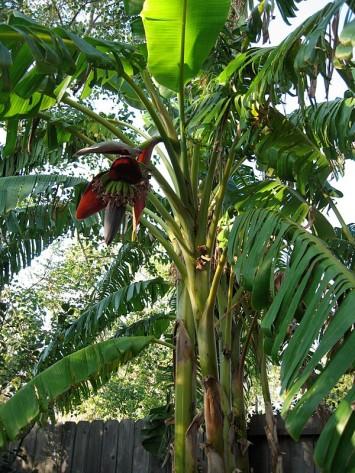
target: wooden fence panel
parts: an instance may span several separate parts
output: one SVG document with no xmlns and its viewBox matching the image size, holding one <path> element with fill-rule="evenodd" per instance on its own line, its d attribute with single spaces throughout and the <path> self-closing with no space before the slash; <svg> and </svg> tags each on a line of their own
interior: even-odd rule
<svg viewBox="0 0 355 473">
<path fill-rule="evenodd" d="M 135 423 L 134 441 L 133 462 L 133 467 L 132 471 L 135 473 L 150 473 L 149 469 L 150 465 L 149 458 L 150 456 L 147 450 L 144 449 L 141 442 L 141 430 L 145 421 L 139 421 Z"/>
<path fill-rule="evenodd" d="M 135 428 L 134 423 L 128 420 L 124 420 L 120 422 L 118 440 L 117 462 L 116 469 L 116 473 L 128 473 L 132 471 L 133 459 L 134 444 L 134 440 Z"/>
<path fill-rule="evenodd" d="M 103 435 L 103 421 L 99 420 L 94 420 L 90 425 L 89 437 L 87 446 L 86 459 L 86 464 L 85 473 L 98 473 L 100 469 L 101 458 Z"/>
<path fill-rule="evenodd" d="M 289 438 L 285 437 L 281 437 L 280 442 L 280 448 L 283 454 L 283 463 L 285 472 L 290 471 L 293 473 L 315 473 L 313 461 L 309 463 L 306 452 L 309 452 L 309 448 L 313 449 L 313 443 L 312 439 L 305 439 L 298 443 L 289 441 Z"/>
<path fill-rule="evenodd" d="M 23 440 L 21 444 L 19 453 L 20 455 L 16 460 L 15 465 L 15 469 L 16 473 L 31 472 L 35 468 L 34 461 L 34 456 L 36 445 L 36 441 L 38 429 L 36 425 Z"/>
<path fill-rule="evenodd" d="M 60 473 L 71 473 L 72 462 L 77 424 L 73 422 L 67 422 L 63 425 L 62 430 L 61 457 L 61 462 Z"/>
<path fill-rule="evenodd" d="M 34 457 L 34 462 L 36 473 L 57 473 L 59 472 L 61 456 L 61 443 L 62 425 L 55 426 L 49 425 L 37 431 L 36 446 L 33 457 Z"/>
<path fill-rule="evenodd" d="M 164 467 L 161 466 L 158 458 L 152 455 L 149 455 L 149 473 L 170 473 L 171 469 L 170 470 L 169 465 L 167 465 Z"/>
<path fill-rule="evenodd" d="M 81 421 L 77 424 L 70 422 L 56 426 L 48 426 L 42 429 L 34 428 L 24 439 L 21 445 L 21 456 L 14 462 L 12 471 L 19 473 L 74 473 L 171 473 L 171 465 L 167 464 L 163 469 L 158 460 L 144 449 L 141 443 L 141 429 L 143 421 L 137 422 L 126 420 L 120 422 L 113 420 L 105 422 L 98 420 L 90 423 Z M 322 425 L 317 421 L 311 421 L 306 427 L 299 443 L 293 442 L 287 433 L 281 420 L 278 420 L 278 431 L 284 466 L 284 473 L 319 473 L 314 464 L 312 458 L 315 442 L 319 435 Z M 271 473 L 270 455 L 264 431 L 264 418 L 260 416 L 254 418 L 250 425 L 248 436 L 250 442 L 249 453 L 251 473 Z M 200 466 L 202 472 L 207 468 L 203 453 L 200 452 Z M 199 443 L 204 443 L 201 434 Z M 13 443 L 11 449 L 17 445 Z"/>
<path fill-rule="evenodd" d="M 48 443 L 49 439 L 48 434 L 48 427 L 37 430 L 36 446 L 33 457 L 34 457 L 34 465 L 36 470 L 40 473 L 45 473 L 45 467 L 48 450 Z"/>
<path fill-rule="evenodd" d="M 70 473 L 85 473 L 86 458 L 87 452 L 88 439 L 89 437 L 90 423 L 85 421 L 80 421 L 77 425 L 76 433 L 75 442 L 73 450 L 72 464 L 71 468 Z"/>
<path fill-rule="evenodd" d="M 251 443 L 249 447 L 249 456 L 251 473 L 270 473 L 270 456 L 268 447 L 266 439 L 262 436 L 256 436 L 249 439 Z"/>
<path fill-rule="evenodd" d="M 119 424 L 117 420 L 112 420 L 106 422 L 104 426 L 103 433 L 103 441 L 101 459 L 101 463 L 99 473 L 116 473 L 117 454 L 118 448 L 118 442 Z"/>
</svg>

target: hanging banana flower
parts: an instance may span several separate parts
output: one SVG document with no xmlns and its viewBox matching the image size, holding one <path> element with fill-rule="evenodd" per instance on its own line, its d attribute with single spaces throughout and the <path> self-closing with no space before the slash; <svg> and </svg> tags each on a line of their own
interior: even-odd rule
<svg viewBox="0 0 355 473">
<path fill-rule="evenodd" d="M 76 211 L 77 219 L 82 220 L 105 208 L 104 229 L 104 238 L 107 245 L 111 243 L 124 221 L 127 204 L 133 207 L 133 230 L 135 234 L 142 213 L 144 209 L 149 188 L 149 176 L 147 172 L 139 163 L 149 164 L 153 148 L 161 139 L 154 138 L 140 148 L 133 148 L 119 142 L 103 142 L 80 150 L 75 154 L 79 156 L 92 153 L 102 153 L 119 155 L 108 171 L 101 172 L 89 183 L 81 198 Z"/>
</svg>

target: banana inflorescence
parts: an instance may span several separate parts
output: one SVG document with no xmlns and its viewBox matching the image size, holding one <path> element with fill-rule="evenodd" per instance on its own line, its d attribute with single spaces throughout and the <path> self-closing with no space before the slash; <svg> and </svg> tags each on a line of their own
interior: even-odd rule
<svg viewBox="0 0 355 473">
<path fill-rule="evenodd" d="M 109 194 L 114 195 L 116 194 L 121 196 L 122 200 L 127 200 L 128 202 L 134 199 L 136 193 L 135 186 L 127 183 L 123 181 L 109 181 L 104 187 L 105 194 Z"/>
</svg>

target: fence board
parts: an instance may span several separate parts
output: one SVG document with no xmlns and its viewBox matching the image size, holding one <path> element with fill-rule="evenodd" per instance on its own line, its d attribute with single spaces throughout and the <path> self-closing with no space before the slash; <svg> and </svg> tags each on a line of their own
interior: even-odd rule
<svg viewBox="0 0 355 473">
<path fill-rule="evenodd" d="M 98 473 L 100 468 L 101 458 L 102 445 L 103 435 L 103 421 L 99 420 L 96 420 L 90 423 L 89 437 L 87 445 L 86 464 L 85 473 Z"/>
<path fill-rule="evenodd" d="M 20 450 L 20 457 L 18 457 L 15 463 L 15 471 L 18 472 L 32 471 L 34 468 L 34 457 L 36 445 L 36 441 L 38 428 L 36 425 L 23 440 Z"/>
<path fill-rule="evenodd" d="M 40 429 L 39 429 L 37 433 L 36 446 L 34 454 L 34 464 L 36 471 L 37 469 L 39 473 L 45 473 L 43 470 L 42 466 L 45 462 L 46 457 L 48 450 L 48 431 L 44 428 Z"/>
<path fill-rule="evenodd" d="M 87 449 L 88 440 L 90 427 L 90 423 L 85 421 L 80 421 L 77 425 L 75 441 L 71 468 L 70 473 L 85 473 L 85 468 Z"/>
<path fill-rule="evenodd" d="M 60 473 L 71 473 L 72 458 L 74 449 L 74 445 L 76 432 L 76 423 L 72 422 L 66 422 L 62 427 L 62 431 L 61 454 L 61 462 Z"/>
<path fill-rule="evenodd" d="M 34 458 L 35 469 L 39 473 L 56 473 L 59 471 L 60 461 L 61 437 L 62 429 L 61 425 L 57 426 L 50 425 L 38 430 Z"/>
<path fill-rule="evenodd" d="M 116 473 L 128 473 L 132 471 L 133 458 L 134 436 L 134 423 L 128 420 L 121 421 L 119 426 L 118 445 Z"/>
<path fill-rule="evenodd" d="M 160 460 L 155 456 L 153 455 L 149 455 L 148 453 L 149 461 L 149 473 L 169 473 L 168 466 L 162 467 Z"/>
<path fill-rule="evenodd" d="M 313 438 L 311 437 L 306 437 L 305 440 L 301 439 L 300 443 L 302 447 L 303 451 L 303 456 L 306 464 L 309 465 L 309 471 L 312 473 L 317 473 L 317 470 L 313 460 L 314 444 Z"/>
<path fill-rule="evenodd" d="M 317 439 L 318 441 L 319 433 L 318 436 L 313 436 L 312 441 L 313 439 L 313 448 L 311 454 L 312 457 L 315 450 L 316 446 Z M 321 472 L 314 463 L 314 473 L 321 473 Z"/>
<path fill-rule="evenodd" d="M 313 463 L 309 464 L 305 456 L 304 447 L 313 449 L 312 440 L 310 439 L 304 440 L 300 442 L 290 442 L 288 438 L 282 437 L 280 441 L 280 445 L 281 451 L 285 452 L 284 459 L 284 472 L 291 471 L 294 473 L 314 473 L 314 468 Z"/>
<path fill-rule="evenodd" d="M 144 421 L 141 420 L 135 423 L 135 429 L 134 434 L 135 438 L 134 440 L 133 463 L 133 471 L 136 473 L 149 473 L 149 460 L 150 454 L 143 448 L 141 441 L 141 431 Z"/>
<path fill-rule="evenodd" d="M 115 473 L 116 469 L 117 455 L 118 443 L 119 423 L 115 420 L 110 420 L 105 423 L 103 430 L 103 441 L 101 459 L 100 473 Z"/>
<path fill-rule="evenodd" d="M 8 465 L 11 464 L 13 465 L 13 471 L 15 472 L 17 453 L 19 450 L 19 446 L 20 442 L 18 441 L 10 442 L 10 443 L 8 447 L 8 451 L 4 451 L 0 452 L 0 471 Z"/>
<path fill-rule="evenodd" d="M 62 442 L 63 428 L 63 424 L 55 425 L 51 424 L 49 428 L 49 432 L 51 437 L 51 448 L 52 452 L 51 459 L 51 468 L 49 471 L 52 473 L 60 473 L 62 456 Z"/>
<path fill-rule="evenodd" d="M 269 451 L 266 440 L 261 436 L 257 436 L 251 439 L 250 438 L 251 444 L 249 447 L 249 456 L 251 473 L 271 473 L 270 464 L 270 456 Z"/>
</svg>

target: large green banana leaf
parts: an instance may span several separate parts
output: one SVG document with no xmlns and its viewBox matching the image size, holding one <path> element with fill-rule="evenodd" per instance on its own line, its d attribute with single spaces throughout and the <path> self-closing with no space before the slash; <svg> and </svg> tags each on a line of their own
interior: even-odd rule
<svg viewBox="0 0 355 473">
<path fill-rule="evenodd" d="M 72 187 L 86 182 L 86 179 L 63 175 L 26 175 L 24 176 L 10 176 L 0 178 L 0 214 L 2 214 L 16 208 L 23 200 L 30 196 L 33 197 L 41 193 L 47 192 L 53 189 L 53 195 L 56 189 L 60 186 L 64 188 Z"/>
<path fill-rule="evenodd" d="M 55 105 L 63 96 L 70 86 L 83 87 L 84 95 L 88 96 L 94 85 L 104 86 L 108 85 L 112 88 L 124 70 L 130 76 L 145 66 L 145 59 L 139 48 L 130 45 L 87 37 L 81 38 L 68 30 L 61 28 L 46 28 L 19 14 L 14 13 L 9 19 L 8 24 L 0 24 L 0 117 L 4 118 L 19 117 L 34 115 Z"/>
<path fill-rule="evenodd" d="M 55 404 L 64 409 L 70 405 L 70 398 L 75 392 L 80 398 L 89 396 L 89 383 L 95 388 L 100 387 L 116 369 L 120 365 L 126 363 L 138 355 L 153 341 L 153 337 L 124 337 L 105 341 L 85 348 L 65 357 L 36 376 L 22 388 L 8 401 L 0 406 L 0 449 L 8 442 L 15 439 L 23 429 L 29 426 L 39 418 L 41 414 L 45 414 L 50 406 Z"/>
<path fill-rule="evenodd" d="M 341 376 L 353 368 L 355 360 L 355 333 L 352 329 L 355 323 L 355 277 L 330 251 L 322 241 L 294 222 L 270 210 L 256 210 L 252 209 L 237 218 L 231 233 L 229 243 L 229 260 L 233 265 L 239 282 L 251 292 L 253 308 L 263 311 L 261 326 L 266 339 L 265 348 L 275 358 L 281 358 L 281 383 L 286 395 L 283 410 L 287 428 L 295 440 L 299 437 L 305 424 L 320 403 L 336 384 Z M 348 427 L 340 428 L 349 422 L 353 425 L 354 420 L 349 421 L 348 397 L 343 408 L 339 406 L 321 440 L 324 446 L 331 436 L 339 437 L 338 446 L 327 452 L 317 448 L 317 460 L 324 468 L 324 472 L 335 473 L 325 465 L 332 465 L 337 458 L 338 471 L 352 471 L 345 468 L 351 461 L 353 439 Z M 280 269 L 283 277 L 280 289 L 276 292 L 274 280 Z"/>
<path fill-rule="evenodd" d="M 304 133 L 282 114 L 275 109 L 270 108 L 268 112 L 268 120 L 267 125 L 260 135 L 259 141 L 255 147 L 255 151 L 258 162 L 268 169 L 276 171 L 276 175 L 283 180 L 289 180 L 296 181 L 298 185 L 298 190 L 304 194 L 307 184 L 312 183 L 323 184 L 332 169 L 325 156 L 320 150 Z"/>
<path fill-rule="evenodd" d="M 355 20 L 352 20 L 344 26 L 344 28 L 339 37 L 339 43 L 336 49 L 335 55 L 336 57 L 335 64 L 340 65 L 342 60 L 346 60 L 353 61 L 355 40 Z"/>
<path fill-rule="evenodd" d="M 126 10 L 127 15 L 139 15 L 140 11 L 141 12 L 144 2 L 144 0 L 124 0 L 125 12 Z"/>
<path fill-rule="evenodd" d="M 179 90 L 180 86 L 190 79 L 197 75 L 215 42 L 226 20 L 231 0 L 145 0 L 141 14 L 145 30 L 148 49 L 148 67 L 151 73 L 159 83 L 175 91 Z"/>
<path fill-rule="evenodd" d="M 310 17 L 287 36 L 278 46 L 251 48 L 247 51 L 238 54 L 225 68 L 219 76 L 219 80 L 224 83 L 231 78 L 233 74 L 238 75 L 240 80 L 252 78 L 251 82 L 247 82 L 247 91 L 243 98 L 246 107 L 249 101 L 255 100 L 260 103 L 264 102 L 266 97 L 268 102 L 279 103 L 284 93 L 296 90 L 300 103 L 304 102 L 303 96 L 307 89 L 307 78 L 313 78 L 315 69 L 322 72 L 325 60 L 332 60 L 331 51 L 327 44 L 328 29 L 333 19 L 345 3 L 345 0 L 336 0 L 328 3 Z M 287 2 L 282 2 L 285 6 Z"/>
<path fill-rule="evenodd" d="M 334 161 L 343 155 L 348 159 L 354 158 L 355 152 L 353 148 L 353 144 L 355 139 L 355 129 L 354 125 L 355 119 L 355 97 L 349 97 L 345 98 L 339 98 L 307 107 L 303 110 L 299 109 L 292 113 L 289 117 L 290 121 L 299 128 L 302 128 L 307 135 L 319 148 L 323 150 L 327 157 Z"/>
<path fill-rule="evenodd" d="M 110 328 L 115 321 L 131 312 L 137 311 L 141 311 L 147 306 L 154 303 L 163 296 L 170 287 L 162 278 L 158 277 L 149 280 L 133 282 L 122 287 L 85 309 L 77 320 L 74 321 L 69 327 L 50 342 L 46 349 L 41 355 L 39 368 L 42 369 L 43 363 L 47 364 L 60 357 L 92 342 L 98 334 L 106 329 Z"/>
</svg>

